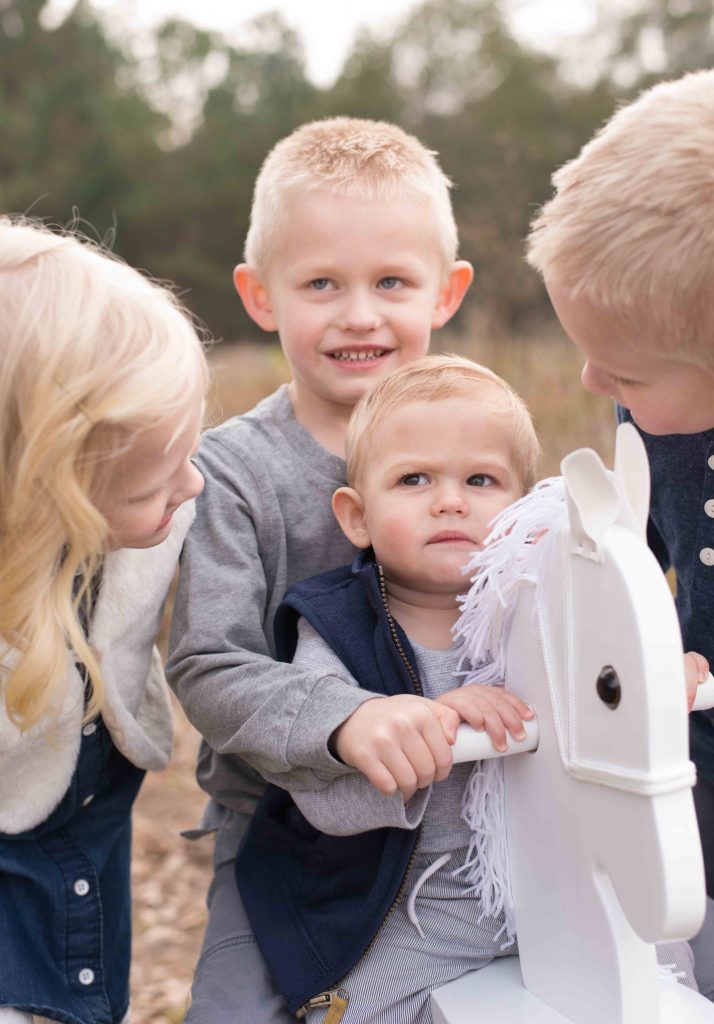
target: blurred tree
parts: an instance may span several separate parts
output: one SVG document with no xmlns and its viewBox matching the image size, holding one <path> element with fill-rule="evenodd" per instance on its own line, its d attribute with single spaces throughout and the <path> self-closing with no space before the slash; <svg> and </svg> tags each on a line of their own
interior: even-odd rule
<svg viewBox="0 0 714 1024">
<path fill-rule="evenodd" d="M 63 224 L 73 219 L 75 210 L 100 236 L 112 231 L 115 222 L 122 226 L 128 218 L 132 193 L 143 176 L 153 177 L 152 168 L 159 152 L 155 138 L 165 122 L 129 82 L 130 58 L 109 43 L 96 17 L 84 0 L 79 1 L 60 26 L 51 31 L 43 25 L 43 0 L 2 0 L 0 7 L 0 130 L 4 142 L 0 154 L 0 208 L 9 212 L 27 211 Z"/>
<path fill-rule="evenodd" d="M 188 143 L 168 153 L 161 182 L 145 195 L 141 223 L 152 265 L 162 266 L 162 273 L 182 283 L 188 303 L 209 325 L 214 334 L 232 339 L 247 334 L 259 335 L 259 331 L 245 315 L 232 285 L 232 268 L 241 260 L 255 178 L 270 147 L 300 123 L 313 117 L 317 90 L 307 81 L 301 40 L 279 15 L 270 14 L 255 19 L 246 30 L 246 44 L 235 48 L 224 39 L 204 33 L 178 21 L 164 28 L 159 40 L 165 74 L 175 74 L 182 70 L 220 56 L 224 71 L 207 91 L 200 122 Z"/>
<path fill-rule="evenodd" d="M 454 207 L 460 234 L 462 255 L 475 263 L 476 280 L 464 310 L 479 308 L 493 324 L 512 330 L 533 314 L 548 309 L 541 282 L 523 261 L 523 244 L 534 209 L 549 196 L 551 171 L 574 154 L 613 107 L 615 98 L 605 83 L 586 92 L 562 79 L 556 60 L 528 49 L 512 35 L 498 0 L 426 0 L 407 18 L 395 36 L 391 58 L 410 129 L 441 154 L 442 166 L 455 182 Z"/>
<path fill-rule="evenodd" d="M 689 71 L 714 66 L 714 9 L 711 0 L 641 0 L 627 14 L 614 7 L 605 7 L 598 32 L 611 38 L 610 54 L 605 66 L 605 74 L 635 91 L 663 76 L 676 77 Z"/>
</svg>

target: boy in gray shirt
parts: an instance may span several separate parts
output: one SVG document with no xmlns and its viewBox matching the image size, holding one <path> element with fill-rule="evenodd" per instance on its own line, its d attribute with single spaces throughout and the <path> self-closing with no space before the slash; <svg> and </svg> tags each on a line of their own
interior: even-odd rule
<svg viewBox="0 0 714 1024">
<path fill-rule="evenodd" d="M 264 330 L 278 332 L 293 379 L 250 412 L 206 434 L 197 460 L 207 481 L 195 522 L 185 544 L 173 621 L 168 675 L 190 720 L 204 737 L 198 768 L 199 782 L 211 798 L 203 826 L 217 831 L 208 925 L 186 1021 L 197 1024 L 247 1020 L 259 1024 L 293 1019 L 271 981 L 248 926 L 234 883 L 234 862 L 240 838 L 267 780 L 278 784 L 291 772 L 291 785 L 308 789 L 350 770 L 328 750 L 327 739 L 368 697 L 332 673 L 274 662 L 273 615 L 286 589 L 297 580 L 347 562 L 355 551 L 335 522 L 329 505 L 333 491 L 345 483 L 344 436 L 353 405 L 384 375 L 427 351 L 431 329 L 444 325 L 458 308 L 473 276 L 469 263 L 456 260 L 457 238 L 446 179 L 434 156 L 415 139 L 387 123 L 338 118 L 305 125 L 273 148 L 257 179 L 244 262 L 235 269 L 234 281 L 247 311 Z M 372 751 L 366 747 L 358 767 L 369 776 Z"/>
</svg>

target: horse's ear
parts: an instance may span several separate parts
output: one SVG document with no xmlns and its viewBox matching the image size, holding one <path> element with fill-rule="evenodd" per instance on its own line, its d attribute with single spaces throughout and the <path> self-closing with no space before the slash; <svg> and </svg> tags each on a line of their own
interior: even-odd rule
<svg viewBox="0 0 714 1024">
<path fill-rule="evenodd" d="M 616 484 L 621 504 L 618 521 L 645 538 L 649 512 L 650 492 L 650 476 L 648 459 L 644 443 L 639 433 L 632 423 L 623 423 L 617 428 L 614 470 Z"/>
<path fill-rule="evenodd" d="M 612 478 L 605 468 L 599 456 L 592 449 L 584 448 L 571 453 L 561 461 L 561 470 L 565 483 L 571 535 L 574 550 L 583 556 L 597 561 L 601 561 L 601 542 L 606 532 L 616 521 L 620 504 L 620 500 Z"/>
</svg>

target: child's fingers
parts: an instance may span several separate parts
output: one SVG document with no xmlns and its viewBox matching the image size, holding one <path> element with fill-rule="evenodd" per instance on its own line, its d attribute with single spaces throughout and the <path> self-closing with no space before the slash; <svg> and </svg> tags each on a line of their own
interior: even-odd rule
<svg viewBox="0 0 714 1024">
<path fill-rule="evenodd" d="M 497 750 L 505 750 L 506 730 L 517 740 L 525 738 L 523 720 L 530 720 L 535 716 L 532 708 L 518 697 L 499 686 L 485 686 L 477 684 L 470 684 L 442 695 L 439 700 L 458 710 L 461 718 L 477 730 L 485 729 L 489 733 Z"/>
<path fill-rule="evenodd" d="M 459 725 L 462 720 L 461 716 L 458 711 L 451 706 L 436 700 L 432 702 L 432 710 L 441 727 L 443 733 L 448 743 L 452 745 L 455 741 Z"/>
</svg>

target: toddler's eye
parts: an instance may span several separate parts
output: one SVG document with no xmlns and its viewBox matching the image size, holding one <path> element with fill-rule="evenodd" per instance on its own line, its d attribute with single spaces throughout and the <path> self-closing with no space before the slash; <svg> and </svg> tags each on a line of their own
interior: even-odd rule
<svg viewBox="0 0 714 1024">
<path fill-rule="evenodd" d="M 489 487 L 494 486 L 496 482 L 494 478 L 487 474 L 474 474 L 468 478 L 467 483 L 469 486 L 478 487 Z"/>
<path fill-rule="evenodd" d="M 400 482 L 404 485 L 410 487 L 422 486 L 428 483 L 428 477 L 422 473 L 410 473 L 412 474 L 407 474 L 402 477 Z"/>
<path fill-rule="evenodd" d="M 618 386 L 625 387 L 636 387 L 639 382 L 628 379 L 619 377 L 614 377 L 613 379 Z"/>
<path fill-rule="evenodd" d="M 384 290 L 395 290 L 402 286 L 403 282 L 400 278 L 393 276 L 387 276 L 379 280 L 379 287 Z"/>
<path fill-rule="evenodd" d="M 326 278 L 317 278 L 310 281 L 309 286 L 312 290 L 319 291 L 325 291 L 330 287 L 331 283 L 330 279 Z"/>
</svg>

